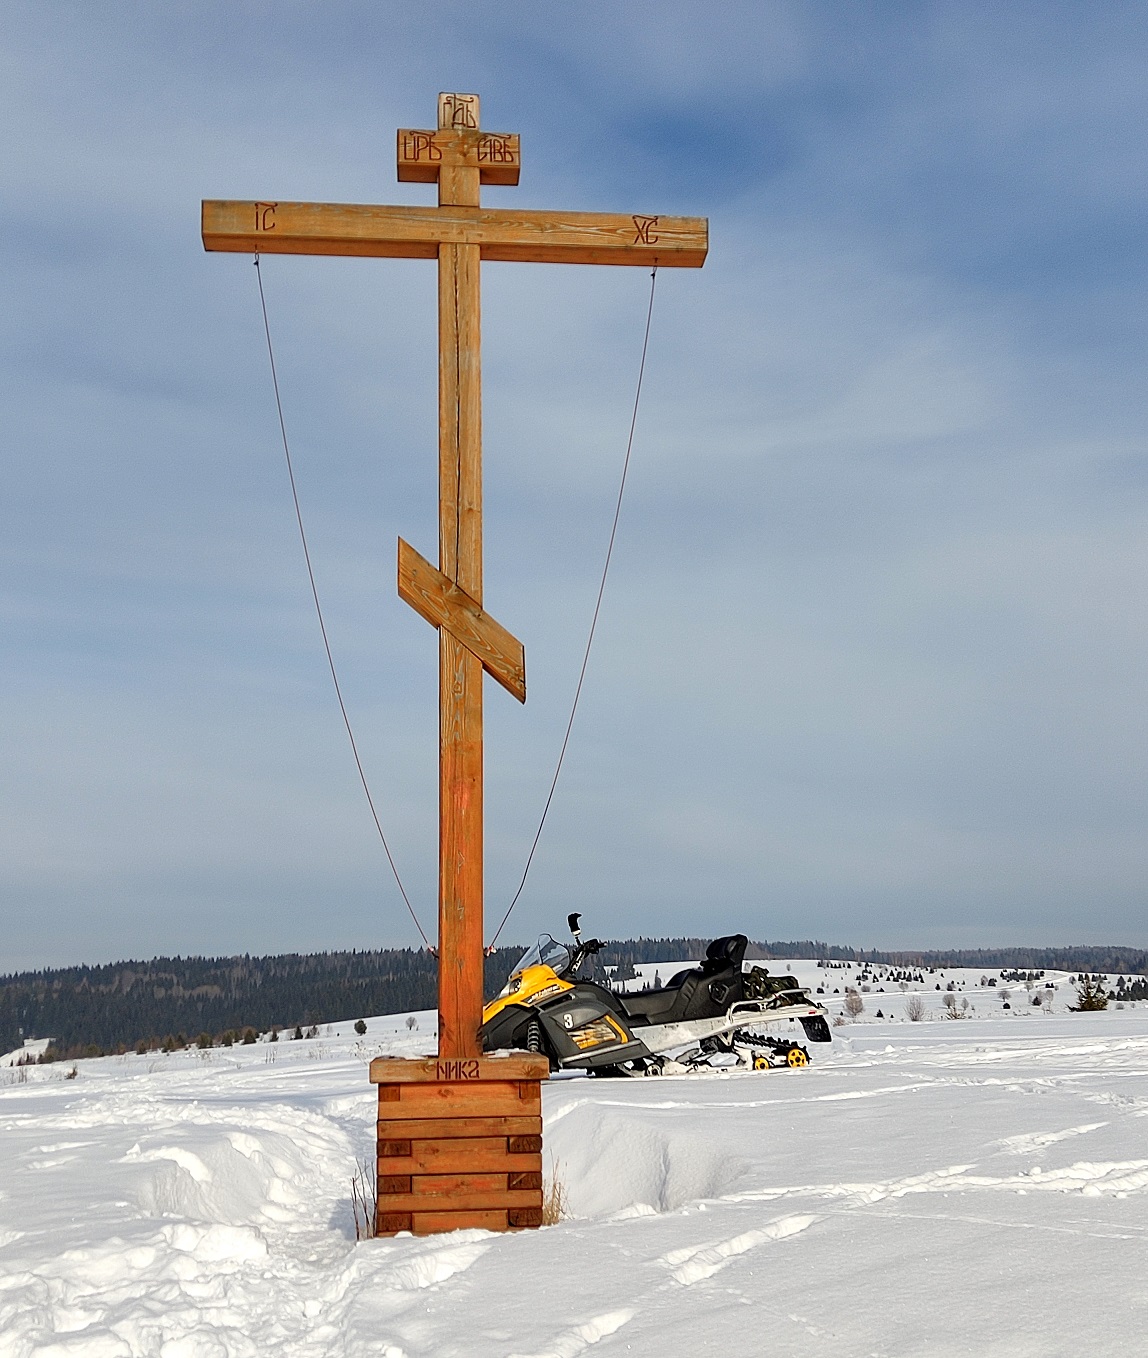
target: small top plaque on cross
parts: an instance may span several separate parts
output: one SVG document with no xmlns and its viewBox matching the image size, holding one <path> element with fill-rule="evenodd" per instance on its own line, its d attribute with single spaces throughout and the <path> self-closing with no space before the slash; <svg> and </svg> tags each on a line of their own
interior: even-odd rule
<svg viewBox="0 0 1148 1358">
<path fill-rule="evenodd" d="M 480 100 L 478 94 L 450 93 L 440 93 L 438 97 L 438 129 L 452 128 L 457 129 L 478 130 L 480 125 Z"/>
<path fill-rule="evenodd" d="M 440 713 L 439 970 L 439 1058 L 472 1059 L 480 1056 L 483 970 L 483 672 L 487 672 L 522 702 L 526 699 L 523 646 L 484 610 L 482 574 L 480 267 L 482 260 L 697 268 L 704 263 L 709 243 L 706 219 L 645 213 L 627 214 L 482 209 L 481 184 L 516 185 L 520 179 L 519 135 L 482 131 L 476 94 L 440 93 L 436 129 L 397 131 L 398 180 L 438 184 L 438 207 L 260 201 L 204 201 L 201 231 L 205 249 L 238 252 L 426 258 L 438 261 L 439 371 L 439 558 L 437 568 L 401 539 L 398 554 L 399 595 L 438 630 Z"/>
</svg>

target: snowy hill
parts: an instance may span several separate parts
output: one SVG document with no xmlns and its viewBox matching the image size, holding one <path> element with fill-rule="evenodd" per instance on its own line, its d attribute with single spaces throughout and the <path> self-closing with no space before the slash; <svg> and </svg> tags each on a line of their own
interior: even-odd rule
<svg viewBox="0 0 1148 1358">
<path fill-rule="evenodd" d="M 925 1021 L 932 1019 L 1047 1017 L 1055 1013 L 1063 1014 L 1077 1002 L 1076 974 L 1063 971 L 1027 972 L 1021 980 L 1010 969 L 921 968 L 798 959 L 772 960 L 744 965 L 766 966 L 771 975 L 793 975 L 829 1013 L 830 1019 L 845 1017 L 845 994 L 851 987 L 860 997 L 864 1010 L 850 1022 Z M 674 973 L 691 963 L 671 962 L 636 965 L 637 979 L 620 984 L 617 988 L 634 992 L 647 984 L 667 983 Z M 1122 1006 L 1134 1010 L 1138 1002 L 1121 1002 Z M 920 1012 L 918 1020 L 909 1018 L 914 1009 Z M 946 993 L 952 996 L 951 1004 L 945 1001 Z M 1148 1003 L 1138 1003 L 1148 1012 Z"/>
<path fill-rule="evenodd" d="M 52 1038 L 26 1039 L 21 1046 L 0 1056 L 0 1067 L 10 1067 L 38 1061 L 47 1049 L 51 1042 Z"/>
<path fill-rule="evenodd" d="M 1078 1352 L 1081 1316 L 1103 1317 L 1104 1332 L 1140 1331 L 1146 1297 L 1143 1210 L 1148 1189 L 1148 1014 L 1141 1005 L 1095 1015 L 1066 1014 L 1067 981 L 1054 979 L 1053 1005 L 1002 1007 L 999 990 L 966 973 L 925 977 L 915 990 L 856 977 L 887 989 L 864 993 L 865 1013 L 816 1048 L 809 1069 L 618 1080 L 554 1079 L 544 1089 L 547 1167 L 566 1185 L 571 1218 L 539 1232 L 354 1242 L 350 1178 L 373 1153 L 374 1096 L 365 1065 L 380 1050 L 410 1055 L 433 1046 L 433 1014 L 371 1019 L 364 1039 L 342 1024 L 310 1040 L 94 1061 L 0 1072 L 0 1354 L 12 1358 L 381 1355 L 397 1358 L 559 1358 L 716 1352 L 734 1355 L 1058 1355 Z M 800 961 L 768 964 L 826 988 L 832 1013 L 841 1009 L 844 973 Z M 942 1018 L 949 980 L 977 1013 L 959 1022 Z M 912 992 L 925 1001 L 926 1018 L 912 1023 L 902 1012 Z"/>
</svg>

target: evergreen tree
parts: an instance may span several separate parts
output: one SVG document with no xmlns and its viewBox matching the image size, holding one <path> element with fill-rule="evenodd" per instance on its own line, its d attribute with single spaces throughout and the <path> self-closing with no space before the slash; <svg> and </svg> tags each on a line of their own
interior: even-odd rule
<svg viewBox="0 0 1148 1358">
<path fill-rule="evenodd" d="M 1109 1001 L 1105 988 L 1106 976 L 1084 973 L 1080 976 L 1077 986 L 1078 1005 L 1068 1007 L 1075 1012 L 1106 1011 Z"/>
</svg>

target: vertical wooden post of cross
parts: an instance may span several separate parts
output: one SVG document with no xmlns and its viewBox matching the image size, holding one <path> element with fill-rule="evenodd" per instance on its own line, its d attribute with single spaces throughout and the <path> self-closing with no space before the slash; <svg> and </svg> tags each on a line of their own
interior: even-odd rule
<svg viewBox="0 0 1148 1358">
<path fill-rule="evenodd" d="M 472 1058 L 480 1054 L 483 972 L 483 672 L 480 660 L 445 628 L 439 628 L 440 673 L 439 1056 Z M 442 573 L 478 603 L 482 603 L 482 510 L 480 252 L 476 244 L 444 244 L 438 246 L 439 362 L 439 566 Z M 438 172 L 439 206 L 478 207 L 480 198 L 478 164 L 447 163 Z M 439 96 L 438 128 L 478 128 L 478 97 Z"/>
</svg>

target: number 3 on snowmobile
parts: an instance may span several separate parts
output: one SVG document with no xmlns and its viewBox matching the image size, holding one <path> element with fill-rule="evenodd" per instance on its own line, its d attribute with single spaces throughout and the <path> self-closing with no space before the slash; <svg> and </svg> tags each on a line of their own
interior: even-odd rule
<svg viewBox="0 0 1148 1358">
<path fill-rule="evenodd" d="M 577 913 L 567 919 L 574 942 L 568 946 L 545 934 L 519 960 L 499 996 L 484 1008 L 482 1034 L 485 1051 L 516 1049 L 547 1054 L 552 1069 L 582 1070 L 595 1075 L 634 1075 L 684 1071 L 704 1066 L 743 1065 L 756 1070 L 778 1065 L 801 1066 L 808 1064 L 808 1049 L 791 1039 L 766 1034 L 761 1030 L 798 1020 L 809 1042 L 831 1041 L 826 1012 L 792 976 L 771 977 L 763 966 L 742 966 L 748 938 L 740 933 L 713 940 L 701 964 L 678 971 L 663 988 L 621 995 L 580 974 L 603 947 L 598 939 L 582 940 Z"/>
</svg>

